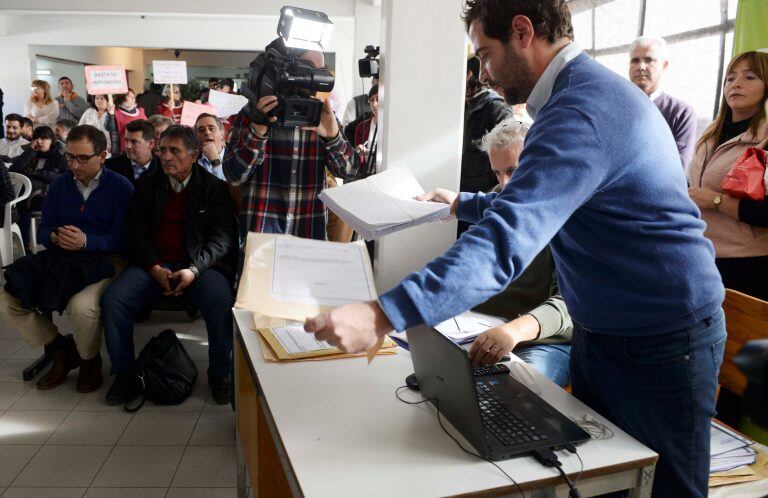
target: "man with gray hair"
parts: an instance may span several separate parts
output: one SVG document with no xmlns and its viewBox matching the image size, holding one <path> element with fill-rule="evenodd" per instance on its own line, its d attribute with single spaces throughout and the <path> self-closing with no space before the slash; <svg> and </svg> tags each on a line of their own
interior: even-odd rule
<svg viewBox="0 0 768 498">
<path fill-rule="evenodd" d="M 642 37 L 635 40 L 630 47 L 630 61 L 629 76 L 631 81 L 648 95 L 657 107 L 668 124 L 676 143 L 683 168 L 687 167 L 693 152 L 697 133 L 696 114 L 690 105 L 665 93 L 662 87 L 663 74 L 667 70 L 669 63 L 666 55 L 667 49 L 667 42 L 662 38 Z"/>
<path fill-rule="evenodd" d="M 470 355 L 475 365 L 491 365 L 497 363 L 504 355 L 514 350 L 515 354 L 558 385 L 565 387 L 570 383 L 569 368 L 570 342 L 573 325 L 558 288 L 554 262 L 548 245 L 533 260 L 520 277 L 512 282 L 505 290 L 475 308 L 476 311 L 503 317 L 512 321 L 482 333 L 475 341 L 470 351 Z M 479 148 L 489 156 L 492 169 L 498 181 L 497 192 L 505 188 L 517 167 L 528 126 L 514 118 L 506 118 L 481 138 Z"/>
</svg>

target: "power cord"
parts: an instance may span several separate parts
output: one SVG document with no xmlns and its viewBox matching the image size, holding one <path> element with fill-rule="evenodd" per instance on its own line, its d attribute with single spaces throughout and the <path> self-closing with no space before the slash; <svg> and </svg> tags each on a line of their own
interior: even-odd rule
<svg viewBox="0 0 768 498">
<path fill-rule="evenodd" d="M 570 417 L 572 421 L 589 434 L 592 439 L 603 440 L 612 438 L 614 434 L 611 429 L 597 420 L 589 414 L 583 414 L 580 418 L 574 415 Z"/>
<path fill-rule="evenodd" d="M 537 449 L 532 452 L 535 458 L 543 465 L 547 467 L 553 467 L 557 469 L 564 479 L 570 489 L 569 494 L 569 498 L 581 498 L 580 493 L 563 469 L 562 464 L 555 453 L 550 449 L 545 448 L 541 449 Z M 568 445 L 572 447 L 575 454 L 575 447 Z M 583 468 L 583 461 L 582 463 L 582 470 Z M 580 471 L 579 476 L 580 478 L 581 473 Z"/>
<path fill-rule="evenodd" d="M 498 469 L 503 474 L 516 486 L 518 491 L 523 498 L 526 498 L 523 490 L 514 478 L 513 478 L 498 465 L 494 462 L 478 454 L 463 447 L 459 441 L 447 430 L 443 423 L 439 406 L 439 402 L 436 398 L 432 399 L 425 399 L 415 402 L 405 400 L 400 397 L 400 392 L 404 389 L 408 389 L 407 385 L 396 388 L 395 397 L 400 401 L 407 404 L 414 405 L 420 404 L 429 401 L 433 400 L 436 406 L 438 422 L 441 428 L 444 432 L 463 452 L 475 457 L 492 465 Z"/>
</svg>

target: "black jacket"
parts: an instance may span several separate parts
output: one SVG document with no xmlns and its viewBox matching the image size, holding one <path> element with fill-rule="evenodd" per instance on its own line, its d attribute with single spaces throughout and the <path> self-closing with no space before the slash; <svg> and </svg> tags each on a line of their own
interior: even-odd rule
<svg viewBox="0 0 768 498">
<path fill-rule="evenodd" d="M 39 156 L 38 152 L 30 148 L 26 150 L 19 156 L 14 159 L 9 171 L 22 174 L 26 176 L 31 180 L 32 186 L 32 193 L 25 203 L 29 210 L 39 210 L 49 186 L 58 175 L 69 171 L 68 165 L 64 156 L 54 141 L 51 146 L 51 150 L 47 153 L 45 163 L 42 169 L 36 169 L 37 161 Z"/>
<path fill-rule="evenodd" d="M 198 166 L 193 164 L 191 178 L 186 188 L 190 190 L 187 198 L 186 217 L 186 249 L 191 263 L 202 273 L 214 266 L 232 281 L 236 276 L 239 245 L 237 221 L 234 203 L 228 189 L 228 185 Z M 124 256 L 130 264 L 146 268 L 160 261 L 152 241 L 162 221 L 170 184 L 166 174 L 160 169 L 144 176 L 137 181 L 125 224 Z"/>
<path fill-rule="evenodd" d="M 512 115 L 512 109 L 504 103 L 503 99 L 493 91 L 487 90 L 468 101 L 465 113 L 465 123 L 460 185 L 460 192 L 486 192 L 492 188 L 498 183 L 490 165 L 490 161 L 487 154 L 479 149 L 478 144 L 481 138 L 495 127 L 499 122 Z"/>
<path fill-rule="evenodd" d="M 120 174 L 126 178 L 135 186 L 136 182 L 134 178 L 133 168 L 130 159 L 124 154 L 118 156 L 112 157 L 105 161 L 105 165 L 107 168 Z M 152 153 L 152 158 L 147 169 L 139 178 L 140 179 L 152 172 L 161 168 L 160 160 Z"/>
</svg>

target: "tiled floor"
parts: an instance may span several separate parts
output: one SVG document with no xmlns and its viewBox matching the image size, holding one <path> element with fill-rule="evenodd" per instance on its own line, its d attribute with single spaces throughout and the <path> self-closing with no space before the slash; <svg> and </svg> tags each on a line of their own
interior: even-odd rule
<svg viewBox="0 0 768 498">
<path fill-rule="evenodd" d="M 173 328 L 182 339 L 187 350 L 198 366 L 199 376 L 192 396 L 181 405 L 166 407 L 148 403 L 136 414 L 125 413 L 121 407 L 108 406 L 103 403 L 108 384 L 95 393 L 80 394 L 75 391 L 76 370 L 71 372 L 66 384 L 50 391 L 38 391 L 33 382 L 22 382 L 21 372 L 40 352 L 29 349 L 14 330 L 0 322 L 0 493 L 4 497 L 85 497 L 92 498 L 125 497 L 222 498 L 235 496 L 235 468 L 234 417 L 229 405 L 217 405 L 211 400 L 206 378 L 207 348 L 205 329 L 202 320 L 190 322 L 183 313 L 154 312 L 150 320 L 137 326 L 135 339 L 137 352 L 153 336 L 166 328 Z M 64 333 L 71 331 L 65 318 L 56 317 L 55 321 Z M 109 369 L 108 357 L 102 349 L 105 376 Z"/>
</svg>

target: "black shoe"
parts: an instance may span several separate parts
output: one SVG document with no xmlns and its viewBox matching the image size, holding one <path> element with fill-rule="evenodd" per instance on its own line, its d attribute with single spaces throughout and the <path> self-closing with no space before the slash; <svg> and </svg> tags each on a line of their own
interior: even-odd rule
<svg viewBox="0 0 768 498">
<path fill-rule="evenodd" d="M 231 379 L 228 375 L 227 377 L 209 377 L 209 385 L 211 390 L 211 394 L 215 402 L 222 405 L 225 404 L 230 403 L 232 399 L 232 383 Z"/>
<path fill-rule="evenodd" d="M 117 374 L 115 378 L 114 382 L 106 394 L 106 403 L 109 405 L 120 405 L 137 397 L 141 392 L 141 386 L 139 378 L 135 375 Z"/>
</svg>

